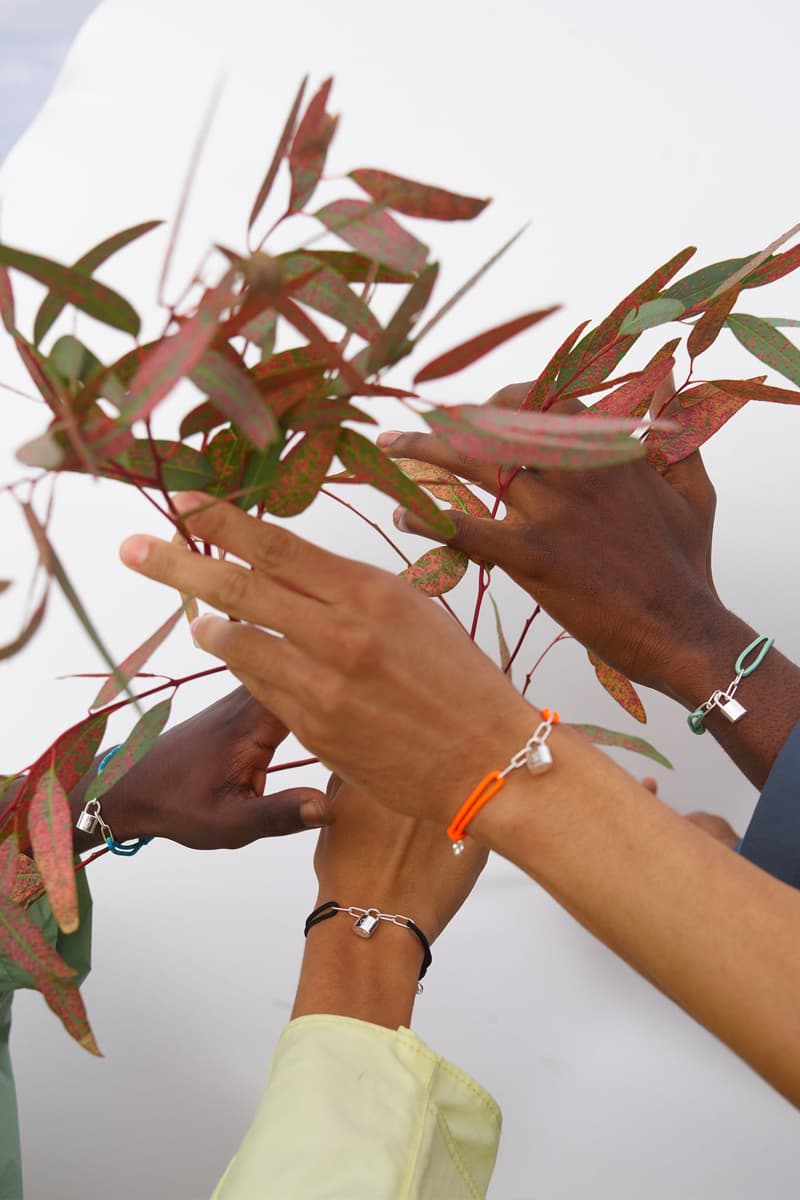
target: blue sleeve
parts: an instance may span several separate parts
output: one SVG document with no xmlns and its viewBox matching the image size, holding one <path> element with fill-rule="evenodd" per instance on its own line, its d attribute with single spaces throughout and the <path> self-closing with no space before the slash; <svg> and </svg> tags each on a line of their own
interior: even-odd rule
<svg viewBox="0 0 800 1200">
<path fill-rule="evenodd" d="M 741 855 L 777 878 L 800 889 L 800 721 L 792 731 L 774 764 L 739 848 Z"/>
</svg>

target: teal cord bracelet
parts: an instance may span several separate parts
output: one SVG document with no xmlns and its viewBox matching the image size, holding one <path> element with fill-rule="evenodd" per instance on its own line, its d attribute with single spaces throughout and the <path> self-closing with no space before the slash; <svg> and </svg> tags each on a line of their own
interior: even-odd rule
<svg viewBox="0 0 800 1200">
<path fill-rule="evenodd" d="M 767 635 L 761 635 L 746 647 L 737 658 L 734 668 L 735 678 L 724 691 L 717 690 L 700 706 L 688 716 L 687 721 L 693 733 L 700 735 L 705 732 L 704 723 L 706 717 L 713 709 L 718 708 L 730 723 L 735 723 L 746 714 L 747 710 L 734 696 L 742 680 L 753 673 L 761 664 L 775 640 Z"/>
<path fill-rule="evenodd" d="M 87 803 L 77 819 L 76 827 L 83 832 L 92 833 L 99 823 L 102 836 L 109 850 L 115 855 L 129 857 L 134 855 L 144 846 L 152 841 L 152 837 L 142 837 L 130 842 L 117 842 L 110 828 L 104 820 L 101 814 L 99 799 L 95 798 Z M 98 765 L 97 772 L 98 776 L 102 773 L 107 764 L 122 747 L 121 743 L 109 750 L 103 757 Z"/>
</svg>

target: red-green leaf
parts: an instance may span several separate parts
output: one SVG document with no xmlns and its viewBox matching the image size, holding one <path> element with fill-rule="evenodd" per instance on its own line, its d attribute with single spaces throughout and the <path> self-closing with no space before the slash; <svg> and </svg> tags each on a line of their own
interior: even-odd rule
<svg viewBox="0 0 800 1200">
<path fill-rule="evenodd" d="M 101 797 L 117 784 L 152 748 L 166 723 L 170 714 L 172 699 L 168 698 L 156 704 L 141 717 L 124 743 L 109 761 L 103 771 L 92 779 L 85 793 L 85 802 Z"/>
<path fill-rule="evenodd" d="M 206 448 L 206 456 L 211 464 L 217 478 L 216 484 L 210 490 L 214 495 L 225 496 L 238 489 L 243 477 L 246 448 L 246 444 L 230 429 L 223 429 L 218 432 Z"/>
<path fill-rule="evenodd" d="M 20 815 L 20 821 L 26 819 L 27 809 L 34 791 L 44 773 L 51 769 L 55 771 L 64 790 L 69 793 L 88 772 L 104 734 L 107 721 L 107 713 L 96 713 L 82 720 L 62 733 L 51 746 L 47 748 L 31 767 L 26 776 L 22 787 L 15 798 L 14 808 Z"/>
<path fill-rule="evenodd" d="M 773 256 L 746 278 L 743 286 L 747 288 L 762 286 L 775 281 L 794 271 L 800 267 L 800 244 L 782 254 Z"/>
<path fill-rule="evenodd" d="M 139 316 L 127 300 L 115 291 L 76 269 L 67 267 L 43 257 L 0 244 L 0 264 L 16 269 L 42 283 L 63 300 L 105 324 L 121 330 L 137 337 L 141 326 Z"/>
<path fill-rule="evenodd" d="M 333 81 L 330 77 L 321 86 L 310 102 L 306 111 L 297 128 L 289 155 L 289 160 L 292 182 L 289 210 L 295 212 L 302 209 L 313 194 L 324 169 L 328 148 L 335 132 L 338 119 L 327 113 L 326 106 Z"/>
<path fill-rule="evenodd" d="M 800 350 L 778 330 L 760 318 L 744 314 L 738 314 L 727 317 L 727 324 L 739 341 L 756 357 L 800 387 Z"/>
<path fill-rule="evenodd" d="M 458 477 L 444 468 L 413 459 L 398 459 L 394 461 L 400 470 L 436 498 L 470 515 L 481 518 L 491 518 L 490 510 Z"/>
<path fill-rule="evenodd" d="M 500 663 L 504 673 L 508 673 L 509 666 L 511 659 L 511 655 L 506 637 L 503 629 L 498 605 L 490 591 L 488 594 L 493 610 L 497 634 Z"/>
<path fill-rule="evenodd" d="M 680 301 L 665 297 L 659 297 L 641 305 L 626 316 L 619 328 L 620 335 L 624 336 L 637 335 L 646 330 L 678 319 L 685 312 L 684 305 Z"/>
<path fill-rule="evenodd" d="M 632 379 L 623 384 L 592 406 L 590 410 L 593 415 L 603 414 L 615 417 L 635 416 L 640 417 L 648 410 L 657 386 L 668 376 L 674 365 L 673 353 L 680 339 L 674 339 L 661 348 L 647 366 Z"/>
<path fill-rule="evenodd" d="M 68 798 L 54 770 L 50 769 L 40 777 L 31 799 L 28 815 L 28 827 L 34 859 L 46 889 L 53 913 L 61 930 L 67 934 L 77 929 L 79 924 L 78 902 L 73 861 L 72 821 Z"/>
<path fill-rule="evenodd" d="M 230 418 L 257 449 L 263 450 L 277 437 L 277 426 L 273 414 L 264 401 L 256 385 L 248 372 L 225 355 L 209 348 L 193 368 L 190 374 L 191 380 L 199 390 L 205 393 L 213 404 Z"/>
<path fill-rule="evenodd" d="M 366 360 L 366 371 L 370 374 L 388 365 L 392 365 L 411 351 L 412 347 L 409 338 L 412 329 L 427 305 L 438 277 L 439 267 L 437 263 L 429 263 L 421 272 L 408 291 L 384 329 L 373 340 Z"/>
<path fill-rule="evenodd" d="M 137 420 L 146 418 L 172 390 L 178 382 L 194 368 L 208 348 L 215 335 L 220 315 L 234 300 L 234 273 L 230 271 L 215 288 L 207 290 L 194 315 L 183 323 L 178 333 L 155 343 L 132 380 L 128 397 L 120 412 L 120 419 L 128 426 Z"/>
<path fill-rule="evenodd" d="M 401 226 L 387 213 L 378 209 L 371 202 L 354 199 L 344 199 L 328 204 L 315 213 L 316 218 L 328 229 L 354 248 L 378 262 L 400 271 L 416 273 L 422 270 L 427 260 L 428 248 Z"/>
<path fill-rule="evenodd" d="M 693 311 L 702 306 L 713 294 L 715 290 L 754 256 L 749 256 L 720 261 L 694 272 L 675 283 L 664 292 L 665 297 L 679 300 L 685 305 L 687 313 Z"/>
<path fill-rule="evenodd" d="M 491 201 L 453 193 L 438 187 L 423 184 L 379 170 L 363 168 L 349 172 L 350 178 L 376 201 L 386 207 L 409 216 L 446 221 L 472 220 L 484 210 Z"/>
<path fill-rule="evenodd" d="M 688 338 L 687 347 L 689 355 L 693 359 L 705 352 L 715 341 L 722 329 L 739 295 L 739 288 L 733 287 L 721 293 L 708 307 L 704 313 L 693 327 Z"/>
<path fill-rule="evenodd" d="M 55 1015 L 59 1017 L 66 1031 L 83 1048 L 95 1056 L 102 1057 L 92 1032 L 79 988 L 70 980 L 53 979 L 41 988 L 45 1000 Z"/>
<path fill-rule="evenodd" d="M 0 647 L 0 660 L 12 657 L 26 646 L 37 632 L 43 621 L 46 611 L 49 594 L 49 588 L 44 594 L 20 633 L 9 642 Z"/>
<path fill-rule="evenodd" d="M 578 371 L 571 374 L 573 356 L 580 350 L 580 343 L 569 356 L 558 378 L 557 389 L 553 394 L 554 399 L 561 396 L 568 398 L 589 393 L 606 380 L 636 342 L 638 334 L 614 339 L 604 347 L 586 356 L 585 361 Z"/>
<path fill-rule="evenodd" d="M 152 634 L 138 647 L 119 664 L 118 675 L 128 681 L 134 678 L 149 660 L 152 655 L 161 645 L 175 627 L 183 613 L 182 605 Z M 110 676 L 102 686 L 90 707 L 96 709 L 103 707 L 111 702 L 120 692 L 120 679 Z"/>
<path fill-rule="evenodd" d="M 623 299 L 599 325 L 582 339 L 560 373 L 558 383 L 562 386 L 573 379 L 597 354 L 620 336 L 620 326 L 632 309 L 639 309 L 644 304 L 654 299 L 674 276 L 696 252 L 696 247 L 687 247 L 654 272 Z M 671 297 L 675 294 L 671 290 L 664 294 Z"/>
<path fill-rule="evenodd" d="M 76 261 L 71 270 L 90 276 L 105 262 L 128 244 L 161 225 L 163 221 L 156 220 L 142 223 L 113 235 L 101 242 Z M 34 344 L 39 345 L 68 302 L 59 293 L 50 292 L 44 299 L 37 312 L 34 324 Z"/>
<path fill-rule="evenodd" d="M 364 283 L 369 280 L 378 283 L 387 283 L 396 284 L 413 282 L 413 274 L 376 264 L 372 258 L 354 251 L 330 250 L 320 250 L 314 249 L 307 252 L 325 266 L 335 271 L 350 283 Z"/>
<path fill-rule="evenodd" d="M 0 266 L 0 320 L 8 333 L 14 333 L 16 323 L 14 297 L 10 276 L 5 267 Z"/>
<path fill-rule="evenodd" d="M 268 360 L 273 355 L 277 329 L 277 315 L 272 307 L 268 307 L 261 311 L 258 316 L 251 319 L 241 330 L 241 336 L 260 348 L 262 361 Z"/>
<path fill-rule="evenodd" d="M 228 418 L 223 414 L 212 404 L 206 401 L 190 411 L 182 419 L 179 432 L 182 439 L 186 439 L 198 433 L 209 433 L 220 426 L 227 424 Z"/>
<path fill-rule="evenodd" d="M 136 439 L 128 450 L 117 456 L 116 461 L 102 467 L 100 473 L 116 479 L 127 479 L 127 475 L 133 476 L 133 481 L 141 486 L 157 488 L 165 487 L 171 491 L 206 490 L 216 482 L 216 476 L 207 457 L 196 450 L 179 442 L 172 442 L 160 439 Z"/>
<path fill-rule="evenodd" d="M 423 415 L 435 433 L 465 457 L 506 466 L 533 466 L 542 469 L 585 469 L 614 465 L 644 456 L 644 450 L 640 442 L 630 437 L 636 422 L 602 418 L 593 421 L 587 413 L 571 416 L 531 413 L 515 413 L 493 408 L 465 405 L 439 409 Z"/>
<path fill-rule="evenodd" d="M 30 975 L 42 992 L 51 979 L 69 980 L 76 974 L 56 952 L 45 939 L 40 930 L 26 914 L 6 897 L 0 894 L 0 951 Z"/>
<path fill-rule="evenodd" d="M 271 162 L 264 179 L 260 187 L 251 211 L 248 224 L 248 231 L 251 230 L 270 194 L 279 169 L 289 150 L 308 80 L 307 75 L 302 81 L 281 134 Z"/>
<path fill-rule="evenodd" d="M 375 316 L 361 298 L 352 291 L 345 280 L 336 272 L 321 264 L 310 254 L 299 253 L 289 256 L 286 261 L 289 269 L 301 274 L 310 276 L 298 285 L 290 287 L 294 299 L 334 319 L 353 332 L 368 341 L 380 333 L 381 328 Z"/>
<path fill-rule="evenodd" d="M 274 480 L 261 494 L 259 498 L 269 513 L 283 517 L 293 516 L 303 511 L 312 503 L 324 481 L 334 454 L 339 436 L 339 429 L 335 427 L 306 434 L 281 462 Z"/>
<path fill-rule="evenodd" d="M 413 512 L 444 538 L 451 537 L 454 531 L 452 523 L 445 513 L 441 512 L 426 493 L 404 473 L 376 446 L 354 430 L 342 429 L 336 450 L 343 466 L 355 475 L 359 482 L 369 483 L 378 490 L 388 495 Z"/>
<path fill-rule="evenodd" d="M 469 564 L 469 558 L 462 552 L 446 546 L 440 546 L 425 552 L 417 561 L 400 572 L 400 577 L 405 579 L 415 588 L 430 597 L 435 598 L 452 590 L 462 579 Z"/>
<path fill-rule="evenodd" d="M 573 724 L 568 726 L 584 735 L 590 741 L 595 744 L 617 747 L 642 755 L 669 769 L 673 769 L 671 762 L 661 754 L 650 744 L 642 738 L 610 730 L 591 724 Z"/>
<path fill-rule="evenodd" d="M 417 372 L 414 378 L 414 385 L 445 377 L 461 371 L 505 342 L 534 325 L 557 310 L 558 306 L 529 313 L 502 324 L 472 338 L 438 357 Z"/>
<path fill-rule="evenodd" d="M 585 321 L 575 328 L 563 342 L 536 380 L 534 380 L 520 407 L 520 411 L 540 411 L 544 409 L 551 392 L 554 388 L 557 377 L 578 338 L 589 323 Z"/>
<path fill-rule="evenodd" d="M 629 679 L 598 658 L 592 651 L 588 650 L 588 657 L 594 668 L 598 680 L 603 687 L 615 701 L 640 723 L 646 723 L 647 719 L 645 708 L 638 694 Z"/>
<path fill-rule="evenodd" d="M 322 360 L 326 365 L 338 370 L 342 380 L 355 394 L 363 394 L 363 389 L 367 386 L 361 375 L 350 362 L 344 358 L 338 346 L 328 340 L 300 306 L 294 300 L 285 295 L 277 301 L 276 306 L 281 314 L 309 343 L 309 349 L 318 360 Z"/>
<path fill-rule="evenodd" d="M 18 873 L 19 845 L 16 831 L 12 828 L 0 837 L 0 895 L 10 896 Z"/>
<path fill-rule="evenodd" d="M 284 423 L 293 430 L 315 430 L 337 426 L 348 420 L 358 423 L 377 424 L 373 418 L 349 403 L 348 399 L 338 396 L 322 396 L 309 396 L 291 407 L 284 417 Z"/>
<path fill-rule="evenodd" d="M 671 433 L 652 431 L 645 443 L 648 460 L 657 467 L 661 468 L 681 461 L 701 446 L 747 403 L 747 399 L 729 395 L 713 385 L 703 384 L 682 395 L 682 406 L 670 416 L 679 425 L 679 431 Z M 693 401 L 687 408 L 687 398 Z"/>
<path fill-rule="evenodd" d="M 751 380 L 719 380 L 713 381 L 712 386 L 725 392 L 732 396 L 747 400 L 758 400 L 789 404 L 800 404 L 800 392 L 766 385 L 759 379 Z M 689 404 L 696 403 L 695 397 L 697 389 L 693 391 L 685 393 L 681 396 L 682 403 Z"/>
</svg>

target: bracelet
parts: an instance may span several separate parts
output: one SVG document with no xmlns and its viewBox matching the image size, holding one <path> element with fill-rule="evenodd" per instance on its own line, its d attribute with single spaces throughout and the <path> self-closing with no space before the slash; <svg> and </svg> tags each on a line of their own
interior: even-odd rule
<svg viewBox="0 0 800 1200">
<path fill-rule="evenodd" d="M 546 743 L 554 726 L 560 722 L 559 713 L 545 708 L 541 710 L 542 720 L 524 747 L 515 754 L 503 770 L 491 772 L 480 782 L 457 812 L 447 831 L 452 844 L 453 853 L 457 856 L 463 855 L 465 847 L 464 838 L 469 823 L 485 804 L 504 787 L 506 778 L 511 772 L 525 765 L 532 774 L 544 773 L 552 767 L 552 755 Z"/>
<path fill-rule="evenodd" d="M 739 721 L 748 711 L 734 696 L 742 679 L 753 673 L 760 666 L 775 639 L 762 634 L 746 647 L 737 658 L 734 668 L 735 677 L 724 691 L 717 690 L 701 705 L 686 718 L 693 733 L 700 735 L 705 732 L 704 723 L 706 717 L 714 708 L 718 708 L 731 724 Z M 745 666 L 747 658 L 753 654 L 757 654 L 752 662 Z"/>
<path fill-rule="evenodd" d="M 134 855 L 145 845 L 152 841 L 152 837 L 141 837 L 131 842 L 117 842 L 110 828 L 103 818 L 99 799 L 95 798 L 86 803 L 76 821 L 76 829 L 91 835 L 99 824 L 102 838 L 111 852 L 116 855 L 129 857 Z M 113 756 L 122 748 L 121 744 L 114 747 L 105 754 L 98 765 L 97 774 L 99 776 Z"/>
<path fill-rule="evenodd" d="M 375 908 L 366 909 L 355 906 L 340 906 L 337 901 L 331 900 L 320 905 L 307 917 L 304 928 L 304 935 L 306 939 L 311 928 L 320 923 L 333 917 L 338 913 L 346 913 L 356 918 L 352 928 L 355 935 L 365 939 L 372 937 L 381 921 L 388 922 L 411 931 L 417 938 L 423 950 L 423 960 L 418 979 L 422 980 L 432 962 L 432 956 L 428 940 L 423 932 L 410 918 L 397 914 L 386 914 Z M 422 993 L 422 987 L 418 986 L 418 993 Z"/>
</svg>

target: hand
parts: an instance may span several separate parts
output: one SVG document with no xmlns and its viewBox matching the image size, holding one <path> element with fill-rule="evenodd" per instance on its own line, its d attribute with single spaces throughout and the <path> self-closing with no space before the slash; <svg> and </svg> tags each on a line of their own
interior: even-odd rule
<svg viewBox="0 0 800 1200">
<path fill-rule="evenodd" d="M 336 898 L 340 904 L 379 908 L 383 912 L 406 914 L 422 929 L 431 943 L 437 938 L 467 898 L 486 862 L 487 851 L 471 842 L 463 855 L 456 860 L 439 825 L 394 813 L 332 775 L 328 793 L 334 800 L 336 822 L 320 832 L 313 864 L 319 881 L 319 903 Z"/>
<path fill-rule="evenodd" d="M 519 470 L 501 495 L 507 515 L 494 521 L 450 510 L 457 531 L 448 543 L 474 558 L 498 564 L 558 622 L 607 663 L 635 680 L 675 696 L 681 689 L 687 660 L 724 613 L 712 580 L 710 558 L 716 496 L 698 453 L 660 474 L 643 461 L 589 472 Z M 498 468 L 464 460 L 433 435 L 386 433 L 377 441 L 395 457 L 428 461 L 474 481 L 497 496 Z M 394 518 L 401 529 L 434 537 L 413 513 L 400 508 Z M 517 408 L 529 384 L 505 388 L 489 402 Z"/>
<path fill-rule="evenodd" d="M 288 730 L 274 714 L 264 708 L 241 686 L 195 716 L 179 724 L 161 736 L 150 751 L 102 800 L 104 816 L 119 841 L 138 836 L 162 836 L 196 849 L 237 848 L 263 837 L 277 836 L 319 826 L 332 818 L 331 807 L 325 795 L 313 788 L 294 788 L 265 796 L 266 770 Z M 75 795 L 72 806 L 80 805 L 81 796 Z"/>
<path fill-rule="evenodd" d="M 491 770 L 501 767 L 528 738 L 539 718 L 494 664 L 468 639 L 457 623 L 401 580 L 382 571 L 323 551 L 281 528 L 249 517 L 230 504 L 187 493 L 174 497 L 193 534 L 225 549 L 254 568 L 195 554 L 149 536 L 130 537 L 121 548 L 122 561 L 141 573 L 178 587 L 239 618 L 236 623 L 205 615 L 192 628 L 198 645 L 223 659 L 251 692 L 283 720 L 306 746 L 355 787 L 390 808 L 447 823 L 471 790 Z"/>
</svg>

